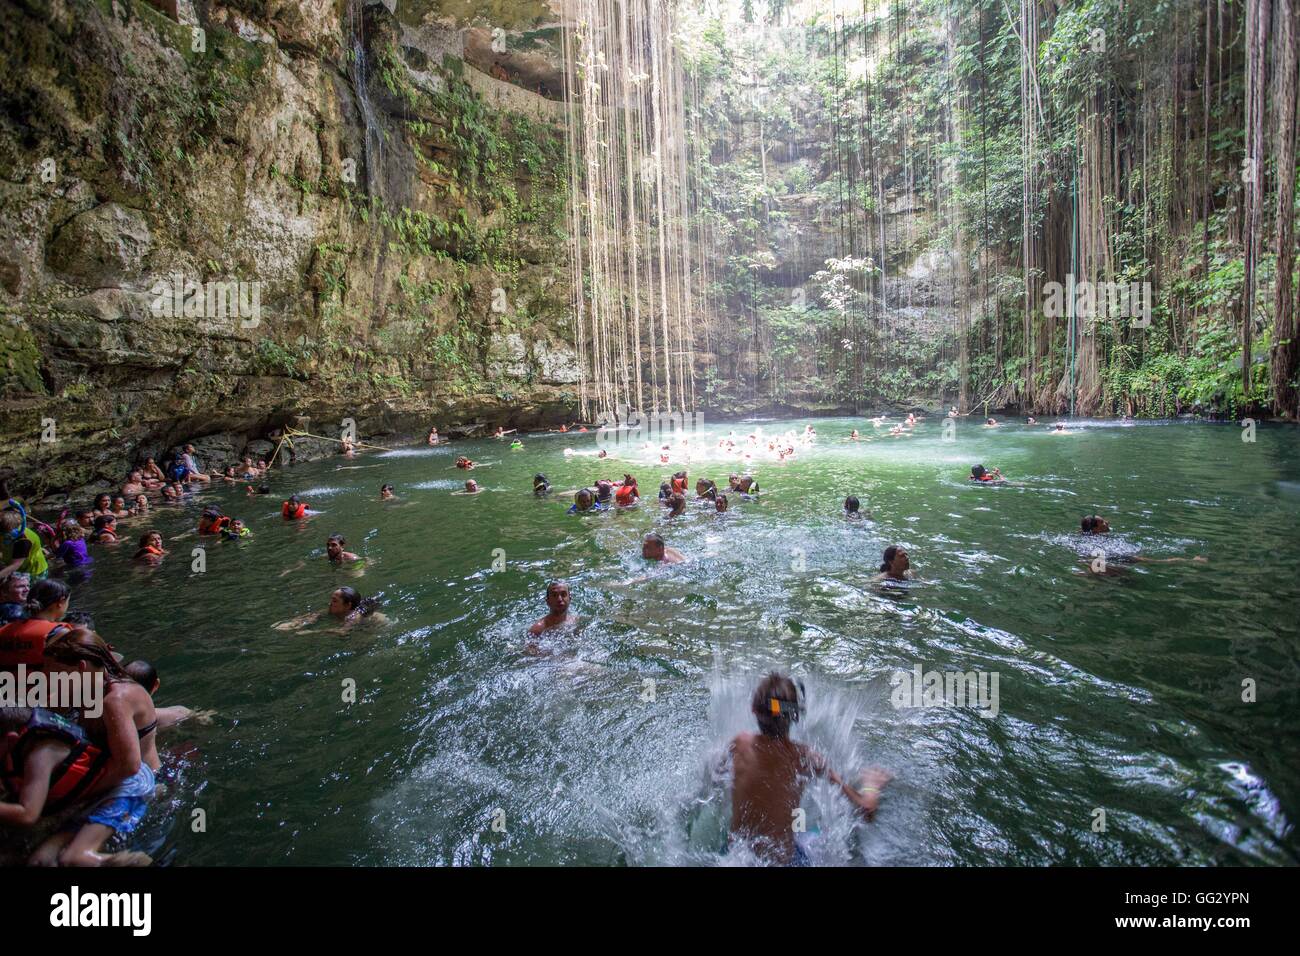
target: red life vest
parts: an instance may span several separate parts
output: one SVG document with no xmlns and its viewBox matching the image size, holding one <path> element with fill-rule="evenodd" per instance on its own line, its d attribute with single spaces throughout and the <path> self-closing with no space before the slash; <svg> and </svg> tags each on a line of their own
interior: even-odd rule
<svg viewBox="0 0 1300 956">
<path fill-rule="evenodd" d="M 4 759 L 0 772 L 5 788 L 16 795 L 22 787 L 25 761 L 32 747 L 42 739 L 57 740 L 68 745 L 71 751 L 52 771 L 44 811 L 46 815 L 58 812 L 92 789 L 103 775 L 110 761 L 109 751 L 91 743 L 83 728 L 67 718 L 43 708 L 33 708 L 31 717 Z"/>
<path fill-rule="evenodd" d="M 292 520 L 304 518 L 308 507 L 304 504 L 300 502 L 296 507 L 292 506 L 290 502 L 287 501 L 282 504 L 282 516 L 286 519 Z"/>
<path fill-rule="evenodd" d="M 616 501 L 620 504 L 631 504 L 635 500 L 636 494 L 636 488 L 632 485 L 623 485 L 617 489 L 615 495 Z"/>
<path fill-rule="evenodd" d="M 0 668 L 13 668 L 23 663 L 30 669 L 42 667 L 45 644 L 54 633 L 61 630 L 70 629 L 68 625 L 58 622 L 51 622 L 36 617 L 8 623 L 0 628 Z"/>
<path fill-rule="evenodd" d="M 215 534 L 220 532 L 232 520 L 227 516 L 216 516 L 211 518 L 201 517 L 198 527 L 198 531 L 199 535 Z"/>
<path fill-rule="evenodd" d="M 672 480 L 672 490 L 676 493 L 680 493 L 684 494 L 686 490 L 687 479 L 674 477 Z"/>
</svg>

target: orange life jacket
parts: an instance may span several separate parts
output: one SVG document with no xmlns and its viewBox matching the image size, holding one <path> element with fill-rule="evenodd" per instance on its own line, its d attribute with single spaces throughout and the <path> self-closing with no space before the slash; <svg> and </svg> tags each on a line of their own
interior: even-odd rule
<svg viewBox="0 0 1300 956">
<path fill-rule="evenodd" d="M 282 516 L 286 519 L 292 520 L 304 518 L 308 507 L 303 503 L 299 503 L 296 507 L 292 506 L 290 502 L 287 501 L 282 504 Z"/>
<path fill-rule="evenodd" d="M 616 501 L 620 504 L 630 504 L 636 499 L 636 487 L 633 485 L 623 485 L 618 488 L 615 494 Z"/>
<path fill-rule="evenodd" d="M 29 669 L 41 667 L 46 643 L 56 631 L 70 629 L 69 625 L 37 618 L 30 618 L 12 622 L 0 628 L 0 668 L 15 667 L 19 664 L 25 664 Z"/>
<path fill-rule="evenodd" d="M 24 765 L 31 748 L 43 738 L 56 740 L 69 745 L 70 753 L 52 770 L 44 810 L 46 815 L 58 812 L 92 789 L 108 768 L 110 757 L 108 750 L 92 743 L 79 725 L 58 714 L 43 708 L 33 708 L 30 720 L 18 733 L 18 740 L 14 742 L 0 767 L 0 777 L 10 793 L 18 793 L 23 785 Z"/>
</svg>

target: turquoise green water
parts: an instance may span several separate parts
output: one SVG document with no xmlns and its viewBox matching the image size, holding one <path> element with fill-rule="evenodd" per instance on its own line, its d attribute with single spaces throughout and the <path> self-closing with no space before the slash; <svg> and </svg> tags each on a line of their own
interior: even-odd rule
<svg viewBox="0 0 1300 956">
<path fill-rule="evenodd" d="M 820 442 L 791 463 L 754 467 L 765 493 L 721 518 L 699 508 L 668 524 L 655 504 L 622 513 L 575 518 L 564 502 L 533 500 L 530 476 L 542 470 L 560 490 L 631 471 L 651 495 L 671 469 L 608 442 L 614 462 L 562 451 L 595 452 L 596 436 L 526 436 L 523 452 L 489 440 L 297 465 L 273 477 L 273 499 L 218 488 L 155 519 L 174 554 L 155 572 L 130 566 L 130 548 L 100 559 L 73 599 L 119 649 L 154 661 L 164 680 L 158 701 L 218 710 L 212 727 L 184 725 L 159 740 L 174 783 L 136 841 L 173 864 L 657 864 L 749 862 L 740 851 L 721 857 L 727 797 L 706 770 L 731 733 L 750 726 L 746 700 L 756 674 L 780 666 L 805 677 L 809 711 L 798 732 L 844 770 L 880 763 L 898 774 L 874 823 L 861 827 L 826 785 L 811 786 L 805 800 L 817 862 L 832 864 L 1187 864 L 1297 861 L 1294 819 L 1300 809 L 1297 584 L 1300 549 L 1300 439 L 1293 429 L 1261 429 L 1255 444 L 1242 443 L 1237 426 L 1087 423 L 1066 437 L 1013 425 L 990 431 L 963 420 L 952 443 L 933 420 L 911 437 L 850 444 L 839 440 L 863 419 L 816 419 Z M 922 669 L 997 672 L 1000 710 L 992 720 L 970 709 L 891 707 L 891 673 Z M 389 623 L 283 633 L 273 623 L 323 606 L 340 583 L 380 597 Z M 523 654 L 525 627 L 541 614 L 545 581 L 565 577 L 585 626 L 548 641 L 549 656 Z M 1071 533 L 1094 510 L 1110 517 L 1109 555 L 1208 556 L 1209 564 L 1137 564 L 1103 577 L 1086 572 L 1094 544 Z M 255 536 L 241 545 L 207 540 L 206 572 L 191 573 L 189 531 L 208 500 L 247 520 Z M 892 593 L 870 583 L 883 546 L 902 543 L 923 583 Z M 640 582 L 639 535 L 654 527 L 691 559 Z M 361 578 L 327 566 L 324 539 L 337 530 L 368 560 Z M 495 463 L 474 472 L 485 493 L 457 497 L 456 453 Z M 279 520 L 280 497 L 296 491 L 322 514 L 294 526 Z M 971 488 L 963 477 L 974 462 L 1000 467 L 1017 485 Z M 839 506 L 845 494 L 859 495 L 873 520 L 846 523 Z M 688 471 L 724 481 L 733 461 L 703 458 Z M 380 483 L 395 483 L 400 502 L 379 502 Z M 752 424 L 710 425 L 704 435 L 749 430 Z M 1257 702 L 1241 701 L 1243 678 L 1257 682 Z M 191 832 L 194 807 L 206 811 L 207 832 Z M 357 703 L 341 700 L 346 679 L 357 682 Z M 761 423 L 769 432 L 806 423 Z"/>
</svg>

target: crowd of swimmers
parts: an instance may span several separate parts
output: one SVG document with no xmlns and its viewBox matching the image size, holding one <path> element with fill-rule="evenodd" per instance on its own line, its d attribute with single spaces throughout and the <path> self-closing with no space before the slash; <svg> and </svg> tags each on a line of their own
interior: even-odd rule
<svg viewBox="0 0 1300 956">
<path fill-rule="evenodd" d="M 118 524 L 146 520 L 156 506 L 177 500 L 214 481 L 246 483 L 249 495 L 268 495 L 267 463 L 246 457 L 214 478 L 202 469 L 190 444 L 162 469 L 152 458 L 129 473 L 118 494 L 100 493 L 86 511 L 63 511 L 52 526 L 39 521 L 0 483 L 0 628 L 0 672 L 71 671 L 102 673 L 107 691 L 101 717 L 37 708 L 0 707 L 0 825 L 29 828 L 54 815 L 64 824 L 36 847 L 29 861 L 42 865 L 131 865 L 150 861 L 140 852 L 102 852 L 110 837 L 135 832 L 154 797 L 159 769 L 156 733 L 194 715 L 186 706 L 154 707 L 153 696 L 161 682 L 147 661 L 129 662 L 97 633 L 89 615 L 71 610 L 72 591 L 94 559 L 89 546 L 111 548 L 119 543 Z M 801 686 L 776 671 L 761 680 L 750 702 L 759 732 L 737 734 L 725 752 L 733 783 L 732 836 L 743 838 L 762 856 L 779 863 L 806 863 L 807 855 L 788 824 L 808 778 L 825 776 L 868 818 L 874 813 L 890 773 L 874 767 L 859 772 L 852 786 L 840 778 L 821 755 L 788 736 L 806 706 Z M 756 501 L 762 492 L 753 474 L 731 472 L 724 486 L 704 476 L 691 483 L 684 467 L 659 484 L 657 500 L 668 520 L 687 514 L 691 502 L 724 515 L 732 498 Z M 817 440 L 810 426 L 769 438 L 758 429 L 738 438 L 733 433 L 719 440 L 714 451 L 746 461 L 764 457 L 779 464 Z M 364 620 L 383 621 L 377 601 L 346 585 L 332 591 L 326 607 L 273 625 L 294 632 L 322 620 L 343 629 Z M 636 477 L 626 472 L 619 480 L 605 477 L 572 492 L 571 515 L 637 507 L 642 499 Z M 552 580 L 544 593 L 547 613 L 530 626 L 526 651 L 539 654 L 539 636 L 575 624 L 568 584 Z M 241 542 L 253 535 L 245 522 L 212 504 L 201 510 L 196 535 Z M 912 580 L 910 557 L 902 546 L 885 547 L 874 580 L 890 585 Z M 362 575 L 365 561 L 339 533 L 326 537 L 324 552 L 329 564 Z M 674 565 L 688 559 L 655 531 L 643 536 L 640 555 L 649 562 Z M 160 531 L 141 531 L 132 561 L 157 567 L 168 554 Z M 283 522 L 302 522 L 318 513 L 295 494 L 280 502 Z M 643 447 L 662 461 L 690 458 L 689 438 L 682 438 L 678 446 Z M 999 469 L 973 465 L 967 480 L 981 484 L 1008 483 Z M 1108 534 L 1109 521 L 1096 514 L 1081 518 L 1080 531 L 1087 536 Z M 842 507 L 847 520 L 871 518 L 857 496 L 847 496 Z M 909 433 L 921 419 L 911 414 L 902 423 L 871 419 L 894 434 Z M 531 482 L 534 497 L 551 496 L 551 482 L 539 472 Z M 454 467 L 468 471 L 479 465 L 467 456 L 457 456 Z M 380 501 L 397 500 L 392 483 L 380 486 Z M 462 493 L 476 494 L 483 490 L 470 478 Z M 444 443 L 435 429 L 428 434 L 431 445 Z M 495 437 L 502 440 L 512 433 L 498 428 Z M 846 440 L 864 440 L 855 428 Z"/>
</svg>

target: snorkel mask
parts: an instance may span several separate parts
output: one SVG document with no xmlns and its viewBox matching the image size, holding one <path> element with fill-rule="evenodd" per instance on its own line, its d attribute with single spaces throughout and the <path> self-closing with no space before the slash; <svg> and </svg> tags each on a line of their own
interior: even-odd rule
<svg viewBox="0 0 1300 956">
<path fill-rule="evenodd" d="M 7 502 L 6 510 L 10 509 L 15 510 L 19 513 L 21 520 L 19 527 L 7 533 L 10 538 L 16 541 L 24 537 L 27 527 L 27 517 L 25 509 L 21 503 L 11 497 Z"/>
<path fill-rule="evenodd" d="M 797 700 L 790 700 L 773 696 L 768 699 L 769 712 L 774 716 L 787 715 L 792 724 L 799 722 L 801 716 L 806 707 L 806 692 L 802 680 L 796 680 L 795 683 L 798 689 Z"/>
</svg>

